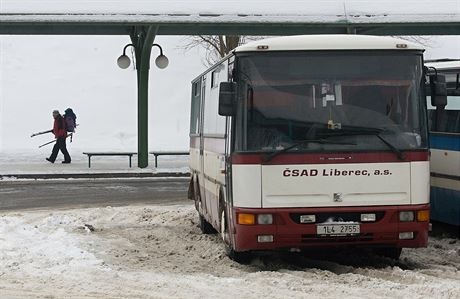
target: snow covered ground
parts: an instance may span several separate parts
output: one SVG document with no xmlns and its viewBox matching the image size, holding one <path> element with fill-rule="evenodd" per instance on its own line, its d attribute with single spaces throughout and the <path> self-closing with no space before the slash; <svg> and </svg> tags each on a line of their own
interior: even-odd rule
<svg viewBox="0 0 460 299">
<path fill-rule="evenodd" d="M 460 240 L 431 238 L 427 249 L 405 249 L 398 263 L 366 253 L 344 252 L 331 253 L 327 258 L 315 256 L 305 257 L 282 254 L 256 257 L 250 265 L 240 265 L 228 259 L 223 253 L 223 246 L 217 236 L 202 235 L 199 230 L 197 215 L 191 205 L 174 206 L 138 206 L 46 211 L 12 212 L 0 214 L 0 298 L 171 298 L 283 298 L 348 298 L 460 298 Z M 95 229 L 92 233 L 84 224 L 91 224 Z"/>
</svg>

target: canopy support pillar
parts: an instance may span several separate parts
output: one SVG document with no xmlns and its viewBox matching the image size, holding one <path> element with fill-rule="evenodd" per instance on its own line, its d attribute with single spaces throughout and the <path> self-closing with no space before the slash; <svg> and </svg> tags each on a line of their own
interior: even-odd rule
<svg viewBox="0 0 460 299">
<path fill-rule="evenodd" d="M 158 26 L 136 26 L 130 35 L 135 50 L 137 78 L 138 109 L 138 168 L 146 168 L 148 165 L 148 97 L 149 79 L 150 59 L 152 46 L 158 30 Z"/>
</svg>

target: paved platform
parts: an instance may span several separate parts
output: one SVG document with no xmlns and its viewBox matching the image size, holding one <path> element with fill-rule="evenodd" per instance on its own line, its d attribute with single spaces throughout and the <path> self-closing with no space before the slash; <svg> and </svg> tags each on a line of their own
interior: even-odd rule
<svg viewBox="0 0 460 299">
<path fill-rule="evenodd" d="M 165 156 L 160 159 L 158 168 L 153 167 L 155 163 L 153 155 L 149 155 L 149 167 L 143 169 L 136 167 L 137 163 L 137 157 L 133 157 L 133 167 L 130 168 L 126 157 L 93 157 L 91 168 L 88 168 L 88 164 L 87 157 L 80 153 L 72 153 L 72 164 L 62 164 L 59 156 L 55 163 L 53 164 L 45 160 L 48 152 L 25 152 L 13 153 L 9 152 L 0 154 L 0 180 L 29 179 L 54 179 L 77 178 L 115 178 L 144 177 L 184 177 L 189 176 L 188 157 L 182 156 Z"/>
</svg>

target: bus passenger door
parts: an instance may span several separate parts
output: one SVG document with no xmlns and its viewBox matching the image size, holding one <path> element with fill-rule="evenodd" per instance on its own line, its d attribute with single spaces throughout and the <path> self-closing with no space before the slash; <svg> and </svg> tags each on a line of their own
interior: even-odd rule
<svg viewBox="0 0 460 299">
<path fill-rule="evenodd" d="M 204 160 L 204 115 L 206 91 L 206 76 L 203 76 L 201 80 L 202 80 L 201 85 L 201 107 L 200 114 L 201 112 L 200 119 L 201 119 L 200 126 L 200 134 L 199 157 L 199 179 L 200 185 L 201 205 L 201 209 L 202 209 L 201 213 L 204 214 L 207 209 L 206 206 L 206 197 L 205 180 L 204 170 L 205 172 L 204 165 L 205 161 Z"/>
<path fill-rule="evenodd" d="M 233 205 L 232 180 L 232 162 L 231 164 L 232 144 L 233 137 L 232 130 L 232 117 L 226 117 L 226 122 L 225 145 L 225 153 L 223 173 L 224 173 L 225 195 L 225 203 L 227 211 L 227 219 L 229 223 L 233 223 L 233 216 L 232 209 Z"/>
</svg>

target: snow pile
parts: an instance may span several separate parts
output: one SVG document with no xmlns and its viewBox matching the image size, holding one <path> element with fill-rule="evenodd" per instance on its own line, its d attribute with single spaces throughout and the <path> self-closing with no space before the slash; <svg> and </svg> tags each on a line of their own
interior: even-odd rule
<svg viewBox="0 0 460 299">
<path fill-rule="evenodd" d="M 191 1 L 175 0 L 158 0 L 118 1 L 104 0 L 94 1 L 88 0 L 84 1 L 54 0 L 45 1 L 15 0 L 3 0 L 1 6 L 0 17 L 3 21 L 18 22 L 116 22 L 125 23 L 134 22 L 153 23 L 157 22 L 164 23 L 176 22 L 181 23 L 193 23 L 198 22 L 211 23 L 228 22 L 251 23 L 278 22 L 282 23 L 299 22 L 344 22 L 357 23 L 390 22 L 458 22 L 460 15 L 460 8 L 457 0 L 438 0 L 435 5 L 430 0 L 413 0 L 399 1 L 395 0 L 377 1 L 345 0 L 312 1 L 290 0 L 279 1 L 253 0 L 218 1 L 212 0 Z"/>
<path fill-rule="evenodd" d="M 59 218 L 49 217 L 37 222 L 29 223 L 21 215 L 15 216 L 5 216 L 0 218 L 0 276 L 5 281 L 0 288 L 4 288 L 12 290 L 17 289 L 27 292 L 30 280 L 49 283 L 61 281 L 63 277 L 75 287 L 79 285 L 85 278 L 87 272 L 96 274 L 105 272 L 109 269 L 104 265 L 103 261 L 97 258 L 91 253 L 81 248 L 73 236 L 68 234 L 64 228 L 72 222 L 68 216 L 59 216 Z M 8 279 L 10 274 L 15 274 L 13 279 Z"/>
<path fill-rule="evenodd" d="M 35 297 L 60 298 L 102 297 L 119 298 L 258 298 L 262 297 L 293 298 L 317 297 L 328 298 L 347 297 L 408 298 L 460 298 L 460 240 L 431 238 L 429 247 L 425 249 L 406 249 L 399 263 L 369 254 L 363 254 L 352 251 L 309 256 L 286 254 L 259 255 L 250 265 L 240 265 L 228 259 L 223 253 L 223 245 L 217 235 L 202 235 L 198 228 L 198 220 L 193 206 L 176 206 L 162 206 L 79 209 L 55 212 L 43 211 L 27 212 L 20 214 L 8 213 L 0 217 L 0 294 L 7 297 L 20 298 L 31 294 Z M 83 227 L 86 223 L 94 227 L 93 233 Z"/>
</svg>

